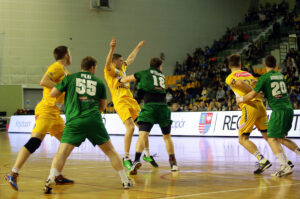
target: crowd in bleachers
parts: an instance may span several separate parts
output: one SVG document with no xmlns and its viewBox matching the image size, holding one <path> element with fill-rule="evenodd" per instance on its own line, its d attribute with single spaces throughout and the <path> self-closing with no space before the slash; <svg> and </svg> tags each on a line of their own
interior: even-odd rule
<svg viewBox="0 0 300 199">
<path fill-rule="evenodd" d="M 167 100 L 172 111 L 176 112 L 181 111 L 223 111 L 240 110 L 236 103 L 234 94 L 229 87 L 224 84 L 225 79 L 230 72 L 226 56 L 222 60 L 218 61 L 217 56 L 219 52 L 227 48 L 231 45 L 235 43 L 248 41 L 250 39 L 248 33 L 240 31 L 238 28 L 228 28 L 224 37 L 218 41 L 215 40 L 211 47 L 206 46 L 204 50 L 200 48 L 196 49 L 193 55 L 187 54 L 186 60 L 182 63 L 176 62 L 174 72 L 174 76 L 167 77 L 167 85 L 169 85 L 167 92 Z M 278 5 L 274 4 L 273 5 L 267 4 L 263 8 L 262 6 L 257 10 L 252 10 L 245 15 L 245 24 L 257 23 L 261 29 L 273 24 L 272 32 L 267 37 L 259 39 L 255 42 L 251 42 L 247 49 L 242 54 L 243 61 L 242 64 L 242 70 L 248 71 L 258 78 L 262 74 L 266 71 L 262 68 L 254 70 L 252 66 L 257 64 L 258 60 L 267 55 L 266 46 L 275 40 L 280 40 L 282 36 L 280 30 L 281 26 L 286 27 L 289 26 L 295 27 L 299 23 L 298 16 L 296 11 L 289 12 L 287 3 L 284 1 Z M 291 49 L 287 55 L 282 67 L 280 69 L 287 79 L 287 83 L 290 93 L 291 101 L 295 109 L 299 109 L 300 96 L 299 73 L 300 59 L 298 54 L 295 50 Z M 282 25 L 275 21 L 281 16 L 285 16 Z M 265 101 L 265 106 L 269 109 L 268 103 Z"/>
</svg>

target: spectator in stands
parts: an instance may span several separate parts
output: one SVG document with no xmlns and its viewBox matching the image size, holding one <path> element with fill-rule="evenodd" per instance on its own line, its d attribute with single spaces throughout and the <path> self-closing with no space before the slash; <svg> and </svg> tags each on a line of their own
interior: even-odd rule
<svg viewBox="0 0 300 199">
<path fill-rule="evenodd" d="M 188 105 L 184 105 L 184 107 L 183 111 L 185 112 L 189 112 L 190 110 L 189 106 Z"/>
<path fill-rule="evenodd" d="M 185 95 L 182 89 L 183 88 L 179 86 L 178 85 L 176 89 L 173 93 L 173 101 L 176 102 L 183 103 L 184 99 L 185 99 Z"/>
<path fill-rule="evenodd" d="M 172 102 L 173 97 L 172 93 L 168 90 L 166 94 L 166 100 L 168 104 Z"/>
<path fill-rule="evenodd" d="M 198 111 L 205 112 L 203 111 L 207 111 L 207 108 L 204 101 L 201 101 L 199 104 Z"/>
<path fill-rule="evenodd" d="M 176 102 L 174 102 L 171 107 L 171 111 L 174 112 L 182 112 L 182 109 L 181 109 L 179 104 Z"/>
<path fill-rule="evenodd" d="M 192 110 L 194 112 L 198 112 L 199 110 L 198 111 L 198 106 L 197 105 L 193 105 Z"/>
<path fill-rule="evenodd" d="M 223 87 L 219 86 L 217 91 L 216 94 L 216 98 L 218 102 L 220 99 L 225 99 L 225 91 L 221 88 Z"/>
<path fill-rule="evenodd" d="M 214 101 L 211 101 L 209 104 L 209 106 L 207 110 L 210 111 L 217 111 L 217 108 Z"/>
<path fill-rule="evenodd" d="M 233 107 L 233 111 L 239 111 L 239 109 L 238 105 L 235 104 Z"/>
<path fill-rule="evenodd" d="M 231 103 L 231 101 L 227 101 L 227 111 L 233 111 L 232 101 Z"/>
</svg>

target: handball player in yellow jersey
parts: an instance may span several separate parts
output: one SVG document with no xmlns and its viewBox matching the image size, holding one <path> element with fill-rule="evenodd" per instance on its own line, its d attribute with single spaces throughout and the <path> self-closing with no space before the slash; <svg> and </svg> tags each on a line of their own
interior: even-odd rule
<svg viewBox="0 0 300 199">
<path fill-rule="evenodd" d="M 134 98 L 130 90 L 129 83 L 125 84 L 119 82 L 119 79 L 126 76 L 126 71 L 128 66 L 135 60 L 136 56 L 140 49 L 144 45 L 144 41 L 139 42 L 135 49 L 133 50 L 125 61 L 123 61 L 123 57 L 119 54 L 114 54 L 114 50 L 117 44 L 114 38 L 110 43 L 110 50 L 107 57 L 104 72 L 104 76 L 112 96 L 112 100 L 116 111 L 119 116 L 124 124 L 126 128 L 125 138 L 124 143 L 124 152 L 123 163 L 127 170 L 131 170 L 132 162 L 129 157 L 129 154 L 132 137 L 134 132 L 135 124 L 137 118 L 140 111 L 140 106 Z M 148 138 L 145 142 L 145 154 L 143 158 L 146 162 L 149 162 L 153 167 L 159 167 L 152 156 L 150 156 Z"/>
<path fill-rule="evenodd" d="M 14 190 L 18 191 L 17 179 L 19 171 L 30 155 L 36 151 L 40 146 L 48 131 L 51 136 L 55 136 L 59 140 L 61 139 L 64 128 L 64 121 L 60 115 L 60 109 L 64 102 L 64 94 L 56 98 L 50 96 L 51 89 L 61 82 L 63 78 L 69 74 L 67 68 L 71 63 L 71 56 L 68 47 L 64 46 L 58 46 L 53 52 L 56 62 L 49 66 L 46 72 L 40 81 L 40 85 L 43 86 L 43 97 L 35 109 L 35 126 L 32 132 L 31 137 L 27 143 L 21 149 L 18 154 L 17 158 L 13 167 L 10 173 L 7 173 L 4 177 L 5 179 Z M 60 174 L 55 180 L 57 184 L 71 184 L 75 182 L 65 178 Z"/>
</svg>

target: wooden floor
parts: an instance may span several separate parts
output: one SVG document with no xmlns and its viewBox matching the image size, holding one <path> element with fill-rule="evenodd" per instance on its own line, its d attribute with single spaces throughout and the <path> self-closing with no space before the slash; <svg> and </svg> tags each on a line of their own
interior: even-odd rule
<svg viewBox="0 0 300 199">
<path fill-rule="evenodd" d="M 129 190 L 123 190 L 119 177 L 110 166 L 108 160 L 98 148 L 94 148 L 89 142 L 84 142 L 80 148 L 76 148 L 70 157 L 65 167 L 64 174 L 68 177 L 75 180 L 75 185 L 56 186 L 51 195 L 44 195 L 42 191 L 43 185 L 48 175 L 50 164 L 59 144 L 54 138 L 47 136 L 39 150 L 30 158 L 21 171 L 18 179 L 19 193 L 12 190 L 1 176 L 0 181 L 0 199 L 91 199 L 95 198 L 108 199 L 159 199 L 185 198 L 218 199 L 236 198 L 241 199 L 268 198 L 277 199 L 300 198 L 300 159 L 295 153 L 285 149 L 289 158 L 295 165 L 293 174 L 285 178 L 271 178 L 270 174 L 280 168 L 265 141 L 259 138 L 253 139 L 262 153 L 272 161 L 273 166 L 262 175 L 253 175 L 256 159 L 238 144 L 237 138 L 217 138 L 175 137 L 174 141 L 177 160 L 180 167 L 180 172 L 174 173 L 169 172 L 168 156 L 165 150 L 163 141 L 161 137 L 150 137 L 150 147 L 151 153 L 158 153 L 157 161 L 160 169 L 152 169 L 150 165 L 144 164 L 137 176 L 132 177 L 135 186 Z M 19 150 L 29 138 L 30 134 L 14 134 L 0 133 L 0 172 L 2 176 L 10 170 Z M 123 147 L 123 136 L 111 136 L 112 141 L 118 152 L 122 155 Z M 300 139 L 294 139 L 296 143 L 300 145 Z M 132 140 L 135 146 L 137 137 Z M 131 152 L 133 159 L 134 149 L 133 146 Z"/>
</svg>

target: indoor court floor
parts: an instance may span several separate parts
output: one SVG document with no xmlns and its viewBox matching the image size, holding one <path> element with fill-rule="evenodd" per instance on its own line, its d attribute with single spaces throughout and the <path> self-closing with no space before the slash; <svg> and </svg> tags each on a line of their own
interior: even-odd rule
<svg viewBox="0 0 300 199">
<path fill-rule="evenodd" d="M 21 171 L 18 180 L 19 192 L 12 190 L 3 179 L 3 175 L 10 170 L 19 150 L 29 138 L 31 134 L 14 134 L 0 133 L 0 199 L 92 199 L 96 198 L 107 199 L 173 199 L 180 198 L 191 199 L 195 198 L 208 199 L 253 199 L 260 198 L 265 199 L 269 198 L 276 199 L 291 199 L 300 198 L 300 158 L 294 153 L 285 148 L 288 157 L 295 165 L 293 174 L 284 178 L 274 178 L 269 175 L 280 168 L 267 144 L 262 138 L 253 138 L 259 149 L 274 165 L 261 175 L 253 175 L 256 159 L 239 144 L 237 138 L 186 137 L 173 137 L 175 152 L 180 171 L 175 173 L 170 172 L 168 157 L 162 137 L 150 137 L 150 152 L 157 155 L 156 159 L 160 167 L 156 170 L 144 162 L 137 176 L 133 176 L 134 187 L 128 190 L 123 189 L 118 175 L 111 167 L 109 161 L 99 149 L 94 147 L 87 141 L 73 151 L 67 162 L 63 174 L 67 177 L 76 181 L 74 185 L 56 186 L 51 195 L 43 195 L 43 185 L 49 173 L 50 165 L 59 143 L 56 139 L 47 135 L 40 148 L 30 158 Z M 118 152 L 123 154 L 123 136 L 111 136 L 112 142 Z M 134 137 L 131 152 L 132 160 L 134 157 L 136 138 Z M 299 146 L 300 139 L 293 139 Z"/>
</svg>

